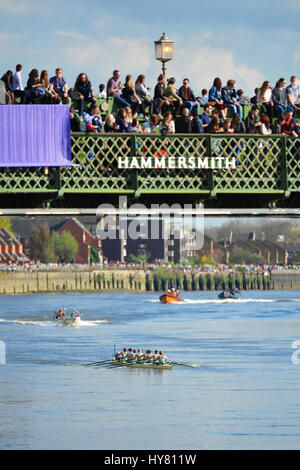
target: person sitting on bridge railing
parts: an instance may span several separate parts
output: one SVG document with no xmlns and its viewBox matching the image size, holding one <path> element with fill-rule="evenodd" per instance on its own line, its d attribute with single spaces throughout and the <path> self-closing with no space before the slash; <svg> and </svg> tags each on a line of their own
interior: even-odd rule
<svg viewBox="0 0 300 470">
<path fill-rule="evenodd" d="M 150 116 L 153 112 L 153 101 L 151 98 L 149 93 L 151 89 L 150 87 L 146 87 L 145 83 L 146 79 L 145 75 L 141 74 L 140 74 L 137 79 L 135 83 L 135 91 L 140 100 L 143 102 L 143 112 L 145 116 L 145 109 L 148 105 L 149 107 L 149 114 Z"/>
<path fill-rule="evenodd" d="M 64 77 L 63 76 L 63 71 L 61 67 L 57 67 L 55 72 L 55 76 L 51 77 L 49 81 L 52 87 L 52 91 L 54 95 L 54 97 L 60 101 L 64 104 L 71 104 L 71 99 L 68 95 L 68 86 L 66 81 Z"/>
<path fill-rule="evenodd" d="M 163 119 L 162 115 L 168 110 L 171 105 L 171 101 L 165 96 L 166 84 L 166 76 L 162 74 L 160 74 L 157 79 L 157 83 L 154 90 L 154 97 L 153 102 L 154 110 L 160 119 Z"/>
<path fill-rule="evenodd" d="M 227 86 L 222 88 L 222 97 L 223 101 L 229 109 L 231 109 L 232 113 L 238 113 L 241 119 L 242 117 L 242 109 L 238 99 L 237 93 L 235 88 L 236 84 L 236 81 L 231 79 L 227 81 Z"/>
<path fill-rule="evenodd" d="M 48 71 L 46 70 L 42 70 L 40 78 L 40 80 L 45 90 L 45 97 L 43 101 L 48 104 L 57 104 L 60 102 L 60 98 L 54 93 L 53 87 L 48 78 Z"/>
<path fill-rule="evenodd" d="M 134 114 L 140 106 L 140 110 L 144 113 L 144 108 L 142 100 L 139 97 L 135 91 L 135 87 L 132 76 L 131 75 L 127 75 L 126 77 L 124 86 L 122 90 L 121 98 L 127 102 L 129 104 L 125 107 L 127 108 L 128 107 L 132 109 L 132 110 Z"/>
<path fill-rule="evenodd" d="M 290 83 L 290 84 L 286 89 L 288 105 L 293 109 L 293 113 L 296 117 L 296 113 L 300 111 L 300 104 L 299 100 L 300 96 L 300 87 L 298 84 L 297 77 L 295 76 L 291 76 Z"/>
<path fill-rule="evenodd" d="M 17 63 L 16 67 L 16 71 L 14 75 L 13 76 L 12 83 L 12 87 L 14 95 L 15 98 L 21 97 L 21 103 L 24 103 L 25 97 L 25 91 L 22 82 L 21 73 L 22 75 L 22 65 Z"/>
<path fill-rule="evenodd" d="M 1 79 L 4 83 L 5 84 L 6 96 L 6 103 L 8 104 L 12 104 L 14 100 L 14 95 L 12 87 L 13 72 L 10 70 L 8 70 L 2 77 Z"/>
<path fill-rule="evenodd" d="M 125 99 L 120 96 L 123 85 L 120 79 L 120 71 L 118 70 L 114 70 L 113 72 L 113 76 L 108 80 L 107 87 L 107 96 L 109 97 L 113 97 L 116 104 L 122 107 L 130 106 L 130 103 Z"/>
<path fill-rule="evenodd" d="M 45 95 L 45 90 L 40 80 L 38 70 L 33 68 L 29 74 L 29 77 L 27 83 L 25 102 L 27 104 L 32 103 L 36 100 L 44 97 Z"/>
<path fill-rule="evenodd" d="M 272 122 L 274 114 L 274 104 L 272 100 L 272 90 L 271 85 L 269 81 L 264 81 L 261 87 L 258 91 L 256 97 L 256 102 L 261 104 L 261 107 L 262 113 L 267 113 L 271 121 Z"/>
<path fill-rule="evenodd" d="M 284 88 L 286 84 L 286 80 L 284 78 L 280 78 L 277 82 L 273 91 L 272 101 L 274 102 L 275 108 L 278 116 L 282 115 L 283 114 L 290 108 L 293 112 L 293 108 L 288 105 L 286 88 Z"/>
<path fill-rule="evenodd" d="M 214 80 L 213 85 L 209 91 L 209 96 L 208 101 L 211 105 L 216 107 L 220 112 L 223 119 L 225 119 L 227 111 L 227 108 L 222 98 L 222 82 L 220 78 L 216 77 Z"/>
<path fill-rule="evenodd" d="M 176 78 L 172 77 L 168 80 L 168 84 L 165 90 L 164 96 L 170 101 L 173 107 L 173 110 L 175 116 L 178 111 L 179 107 L 183 104 L 183 102 L 181 98 L 177 93 L 175 87 L 175 79 Z"/>
<path fill-rule="evenodd" d="M 74 88 L 71 93 L 71 97 L 75 100 L 79 100 L 80 102 L 80 115 L 83 115 L 84 105 L 86 103 L 92 102 L 92 103 L 96 101 L 96 100 L 92 86 L 91 82 L 90 82 L 86 73 L 80 73 L 77 78 L 75 83 Z"/>
<path fill-rule="evenodd" d="M 191 115 L 192 109 L 196 108 L 199 115 L 199 102 L 197 101 L 195 96 L 192 90 L 189 85 L 189 79 L 184 77 L 183 84 L 179 89 L 178 93 L 183 102 L 184 106 L 188 108 L 189 110 L 189 115 Z"/>
</svg>

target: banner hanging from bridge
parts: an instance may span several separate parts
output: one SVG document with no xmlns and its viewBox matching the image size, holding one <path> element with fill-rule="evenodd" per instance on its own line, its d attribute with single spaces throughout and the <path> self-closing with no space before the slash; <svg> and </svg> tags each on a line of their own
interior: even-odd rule
<svg viewBox="0 0 300 470">
<path fill-rule="evenodd" d="M 4 105 L 0 106 L 0 167 L 27 167 L 60 166 L 70 166 L 72 161 L 71 146 L 70 109 L 68 105 Z"/>
</svg>

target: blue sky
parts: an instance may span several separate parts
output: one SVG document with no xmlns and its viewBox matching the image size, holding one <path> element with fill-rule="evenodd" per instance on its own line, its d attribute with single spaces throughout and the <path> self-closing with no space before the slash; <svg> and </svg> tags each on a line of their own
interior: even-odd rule
<svg viewBox="0 0 300 470">
<path fill-rule="evenodd" d="M 178 86 L 186 75 L 196 95 L 200 94 L 202 88 L 209 88 L 215 76 L 220 76 L 224 83 L 231 78 L 236 78 L 238 88 L 243 88 L 247 95 L 253 95 L 254 88 L 267 78 L 273 85 L 281 75 L 289 80 L 290 75 L 299 74 L 300 58 L 300 34 L 299 30 L 300 0 L 273 1 L 267 0 L 253 0 L 246 2 L 234 0 L 207 2 L 192 0 L 175 0 L 171 2 L 134 0 L 108 2 L 99 0 L 72 1 L 0 0 L 0 13 L 1 75 L 8 69 L 14 70 L 17 63 L 23 63 L 23 85 L 26 81 L 31 68 L 47 69 L 52 77 L 56 66 L 62 66 L 69 85 L 73 87 L 77 74 L 86 71 L 96 91 L 100 82 L 106 83 L 114 68 L 120 69 L 123 81 L 128 73 L 135 78 L 140 73 L 146 74 L 148 86 L 154 87 L 162 66 L 154 58 L 154 42 L 164 32 L 175 42 L 174 59 L 168 64 L 167 75 L 176 77 Z"/>
</svg>

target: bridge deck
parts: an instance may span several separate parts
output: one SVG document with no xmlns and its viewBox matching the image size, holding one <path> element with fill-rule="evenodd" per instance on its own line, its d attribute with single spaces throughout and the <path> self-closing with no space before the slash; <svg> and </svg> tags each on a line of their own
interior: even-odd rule
<svg viewBox="0 0 300 470">
<path fill-rule="evenodd" d="M 279 207 L 300 207 L 300 139 L 278 135 L 263 136 L 259 135 L 180 135 L 176 134 L 165 137 L 157 134 L 72 134 L 72 167 L 49 168 L 47 173 L 44 168 L 0 168 L 0 207 L 41 207 L 46 204 L 53 207 L 95 207 L 105 200 L 117 200 L 118 195 L 127 195 L 145 202 L 166 201 L 175 200 L 179 202 L 204 200 L 207 207 L 264 207 L 275 200 Z M 168 168 L 141 168 L 159 160 L 161 166 L 165 161 Z M 118 168 L 118 157 L 122 157 L 122 163 L 127 163 L 131 168 Z M 235 168 L 225 167 L 226 157 L 230 163 L 235 158 Z"/>
</svg>

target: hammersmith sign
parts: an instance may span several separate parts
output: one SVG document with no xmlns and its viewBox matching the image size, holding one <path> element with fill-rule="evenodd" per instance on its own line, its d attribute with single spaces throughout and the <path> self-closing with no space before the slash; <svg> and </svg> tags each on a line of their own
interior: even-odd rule
<svg viewBox="0 0 300 470">
<path fill-rule="evenodd" d="M 230 158 L 228 157 L 214 157 L 210 158 L 206 157 L 203 158 L 199 157 L 177 157 L 179 158 L 171 157 L 129 157 L 118 157 L 118 169 L 192 169 L 190 170 L 199 169 L 236 169 L 236 161 L 235 157 Z"/>
</svg>

